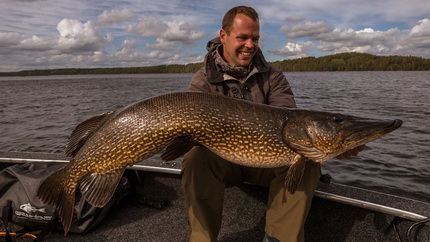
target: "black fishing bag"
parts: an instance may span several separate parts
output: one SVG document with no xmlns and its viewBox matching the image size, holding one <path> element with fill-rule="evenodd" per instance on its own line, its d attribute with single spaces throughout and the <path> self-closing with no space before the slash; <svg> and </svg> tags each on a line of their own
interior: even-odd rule
<svg viewBox="0 0 430 242">
<path fill-rule="evenodd" d="M 0 172 L 0 213 L 2 226 L 0 226 L 0 234 L 6 238 L 6 241 L 11 241 L 11 235 L 31 236 L 34 238 L 38 237 L 38 241 L 53 229 L 62 230 L 62 226 L 57 217 L 55 208 L 49 205 L 45 205 L 37 196 L 37 190 L 44 179 L 66 165 L 59 163 L 24 163 L 26 164 L 13 165 L 6 168 Z M 78 191 L 75 203 L 75 218 L 71 225 L 70 232 L 75 233 L 84 233 L 89 231 L 102 221 L 111 209 L 115 205 L 130 192 L 131 188 L 127 178 L 123 177 L 114 195 L 108 204 L 102 208 L 92 206 L 85 201 Z M 36 231 L 38 233 L 27 233 Z"/>
</svg>

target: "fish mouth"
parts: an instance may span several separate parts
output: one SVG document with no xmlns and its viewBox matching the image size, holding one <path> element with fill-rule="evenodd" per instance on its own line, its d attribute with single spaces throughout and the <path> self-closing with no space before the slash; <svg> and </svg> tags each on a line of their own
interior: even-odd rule
<svg viewBox="0 0 430 242">
<path fill-rule="evenodd" d="M 398 119 L 394 120 L 391 126 L 392 129 L 393 127 L 393 130 L 399 128 L 403 123 L 403 121 Z"/>
<path fill-rule="evenodd" d="M 365 119 L 363 120 L 354 120 L 353 124 L 348 128 L 344 131 L 347 133 L 345 140 L 346 143 L 350 143 L 352 147 L 351 148 L 361 145 L 379 138 L 380 137 L 393 131 L 400 127 L 403 123 L 403 121 L 398 119 L 392 120 L 377 120 Z"/>
</svg>

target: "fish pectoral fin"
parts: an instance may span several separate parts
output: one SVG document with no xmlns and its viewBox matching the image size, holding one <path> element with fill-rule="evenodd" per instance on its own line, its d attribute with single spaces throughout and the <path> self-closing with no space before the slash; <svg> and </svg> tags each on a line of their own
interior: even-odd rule
<svg viewBox="0 0 430 242">
<path fill-rule="evenodd" d="M 65 151 L 66 156 L 70 157 L 74 157 L 78 153 L 81 148 L 92 135 L 105 123 L 108 118 L 107 117 L 111 115 L 113 111 L 109 112 L 106 112 L 86 120 L 77 125 L 75 129 L 73 130 L 66 146 Z"/>
<path fill-rule="evenodd" d="M 110 173 L 104 174 L 92 173 L 83 178 L 80 184 L 80 190 L 86 201 L 92 205 L 98 207 L 104 207 L 110 200 L 115 192 L 125 170 L 121 170 L 116 173 Z"/>
<path fill-rule="evenodd" d="M 164 161 L 170 161 L 180 157 L 187 153 L 196 143 L 192 141 L 190 137 L 186 136 L 181 136 L 172 141 L 165 149 L 160 158 Z"/>
<path fill-rule="evenodd" d="M 287 172 L 285 179 L 285 185 L 287 190 L 292 194 L 294 194 L 297 189 L 298 185 L 299 185 L 304 173 L 306 161 L 306 158 L 300 155 L 297 155 L 294 159 L 294 163 L 290 166 Z"/>
</svg>

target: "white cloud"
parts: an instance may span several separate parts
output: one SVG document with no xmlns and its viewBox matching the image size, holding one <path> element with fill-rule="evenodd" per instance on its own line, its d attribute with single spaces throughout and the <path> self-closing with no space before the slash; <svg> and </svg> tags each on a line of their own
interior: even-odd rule
<svg viewBox="0 0 430 242">
<path fill-rule="evenodd" d="M 146 45 L 147 48 L 153 50 L 171 50 L 175 48 L 175 42 L 171 41 L 166 41 L 165 39 L 161 38 L 157 38 L 156 42 L 148 43 Z"/>
<path fill-rule="evenodd" d="M 57 25 L 57 36 L 47 36 L 43 37 L 34 35 L 28 36 L 16 33 L 0 33 L 0 46 L 2 46 L 0 53 L 8 58 L 0 60 L 0 66 L 8 66 L 9 68 L 14 64 L 18 66 L 27 66 L 27 68 L 32 69 L 39 67 L 44 68 L 51 65 L 62 67 L 71 67 L 78 63 L 92 62 L 96 62 L 100 61 L 100 53 L 103 53 L 105 48 L 112 40 L 110 36 L 105 37 L 95 28 L 91 22 L 82 23 L 76 20 L 68 19 L 63 19 Z"/>
<path fill-rule="evenodd" d="M 411 29 L 410 34 L 411 37 L 426 37 L 430 36 L 430 19 L 428 18 L 427 18 L 419 21 L 418 20 L 418 25 L 415 26 Z"/>
<path fill-rule="evenodd" d="M 137 42 L 135 38 L 127 38 L 129 39 L 124 40 L 123 44 L 117 50 L 117 54 L 124 55 L 132 56 L 135 51 L 136 45 Z"/>
<path fill-rule="evenodd" d="M 43 1 L 48 1 L 46 0 L 17 0 L 15 1 L 22 2 L 30 2 Z"/>
<path fill-rule="evenodd" d="M 307 18 L 303 17 L 286 17 L 285 20 L 287 22 L 300 22 L 305 20 Z"/>
<path fill-rule="evenodd" d="M 194 25 L 187 22 L 181 21 L 171 21 L 167 23 L 168 28 L 167 29 L 163 34 L 162 32 L 161 38 L 162 38 L 168 41 L 177 41 L 181 42 L 185 44 L 192 44 L 196 40 L 203 38 L 205 35 L 203 31 L 198 31 Z"/>
<path fill-rule="evenodd" d="M 376 31 L 370 28 L 367 28 L 362 30 L 356 31 L 352 29 L 342 30 L 337 28 L 332 31 L 334 32 L 319 36 L 320 44 L 318 44 L 317 48 L 322 51 L 338 53 L 341 52 L 363 52 L 377 54 L 386 54 L 395 49 L 401 43 L 397 42 L 402 38 L 401 32 L 397 29 L 390 29 L 386 31 Z"/>
<path fill-rule="evenodd" d="M 417 25 L 412 28 L 409 34 L 407 39 L 408 43 L 407 44 L 411 46 L 418 48 L 421 52 L 423 48 L 427 49 L 425 50 L 428 54 L 430 51 L 430 19 L 426 19 L 420 20 Z"/>
<path fill-rule="evenodd" d="M 55 44 L 56 40 L 57 39 L 51 38 L 42 38 L 38 36 L 33 36 L 31 37 L 22 39 L 17 47 L 19 50 L 23 50 L 36 52 L 43 51 L 48 51 L 52 49 Z"/>
<path fill-rule="evenodd" d="M 311 42 L 309 41 L 305 42 L 302 41 L 298 42 L 288 42 L 283 48 L 279 49 L 273 49 L 269 50 L 269 53 L 271 53 L 288 58 L 294 59 L 295 58 L 300 58 L 305 57 L 310 55 L 310 50 L 313 45 L 315 45 Z"/>
<path fill-rule="evenodd" d="M 153 65 L 173 63 L 185 63 L 201 61 L 206 53 L 205 42 L 211 38 L 211 33 L 218 33 L 223 15 L 231 4 L 225 0 L 208 2 L 190 1 L 171 2 L 166 0 L 146 1 L 79 0 L 73 1 L 16 0 L 7 2 L 7 8 L 0 8 L 0 71 L 10 71 L 22 69 L 75 67 L 132 66 Z M 328 54 L 345 51 L 357 51 L 375 54 L 387 54 L 414 55 L 430 58 L 430 20 L 426 18 L 430 7 L 430 0 L 410 0 L 406 6 L 403 0 L 372 1 L 334 0 L 306 0 L 296 1 L 270 0 L 265 2 L 257 1 L 245 4 L 254 6 L 260 15 L 262 28 L 261 37 L 261 47 L 271 60 Z"/>
<path fill-rule="evenodd" d="M 309 42 L 299 42 L 295 43 L 289 42 L 282 49 L 272 49 L 268 52 L 281 56 L 290 58 L 307 56 L 312 52 L 312 48 L 328 53 L 355 52 L 360 52 L 381 55 L 407 55 L 430 56 L 430 19 L 426 18 L 421 20 L 409 30 L 402 31 L 397 28 L 393 28 L 383 31 L 366 28 L 359 30 L 355 30 L 351 28 L 346 29 L 334 28 L 323 22 L 310 22 L 289 26 L 282 26 L 280 31 L 287 34 L 288 38 L 299 38 L 308 39 Z M 309 41 L 313 41 L 314 45 L 304 45 L 304 43 L 310 43 Z"/>
<path fill-rule="evenodd" d="M 158 16 L 153 15 L 149 15 L 142 19 L 138 24 L 134 25 L 129 25 L 126 30 L 127 32 L 132 33 L 139 34 L 143 37 L 145 38 L 156 37 L 160 36 L 163 32 L 167 31 L 168 27 L 166 23 L 161 20 Z"/>
<path fill-rule="evenodd" d="M 284 21 L 286 17 L 290 17 L 303 16 L 310 20 L 314 21 L 323 20 L 331 25 L 335 25 L 342 28 L 354 27 L 366 23 L 373 24 L 377 22 L 390 22 L 405 23 L 416 20 L 417 16 L 429 16 L 430 1 L 424 0 L 409 0 L 406 2 L 403 0 L 363 0 L 359 1 L 355 0 L 304 0 L 296 1 L 272 0 L 270 1 L 261 1 L 254 5 L 259 11 L 264 18 L 271 22 L 275 22 Z"/>
<path fill-rule="evenodd" d="M 132 10 L 124 8 L 125 9 L 117 10 L 119 9 L 114 9 L 109 11 L 104 9 L 103 13 L 98 16 L 97 17 L 97 24 L 104 26 L 107 25 L 111 25 L 115 23 L 125 22 L 130 20 L 136 17 L 136 16 L 132 11 Z"/>
<path fill-rule="evenodd" d="M 105 45 L 111 41 L 110 37 L 103 37 L 91 22 L 82 23 L 76 20 L 68 19 L 64 19 L 58 23 L 57 27 L 58 33 L 59 31 L 58 48 L 59 50 L 90 51 L 94 51 L 102 49 Z"/>
<path fill-rule="evenodd" d="M 107 44 L 111 42 L 111 36 L 103 37 L 100 33 L 90 22 L 82 23 L 76 20 L 68 19 L 62 19 L 57 25 L 58 35 L 42 37 L 34 35 L 32 36 L 27 36 L 17 33 L 0 33 L 0 46 L 2 46 L 0 53 L 4 54 L 9 53 L 15 55 L 19 55 L 23 52 L 30 52 L 37 56 L 38 55 L 47 55 L 54 54 L 58 55 L 75 51 L 89 52 L 98 51 L 104 49 Z"/>
<path fill-rule="evenodd" d="M 292 26 L 285 25 L 280 28 L 280 32 L 284 33 L 288 33 L 287 34 L 288 37 L 293 39 L 305 37 L 313 38 L 317 38 L 318 35 L 327 33 L 331 32 L 333 28 L 321 21 L 317 22 L 307 22 L 304 24 L 300 24 Z"/>
<path fill-rule="evenodd" d="M 0 48 L 0 51 L 3 52 L 8 50 L 4 48 L 13 48 L 13 46 L 15 46 L 19 45 L 20 42 L 25 39 L 25 36 L 21 34 L 17 33 L 5 32 L 0 32 L 0 47 L 4 47 L 2 48 Z"/>
<path fill-rule="evenodd" d="M 188 45 L 193 44 L 196 40 L 201 39 L 205 37 L 205 32 L 197 30 L 196 26 L 190 23 L 180 19 L 166 20 L 154 15 L 150 15 L 142 19 L 139 23 L 135 25 L 131 25 L 127 27 L 126 31 L 130 33 L 140 34 L 143 38 L 157 38 L 156 42 L 151 43 L 147 45 L 150 49 L 158 48 L 167 49 L 171 49 L 175 44 L 177 42 Z"/>
</svg>

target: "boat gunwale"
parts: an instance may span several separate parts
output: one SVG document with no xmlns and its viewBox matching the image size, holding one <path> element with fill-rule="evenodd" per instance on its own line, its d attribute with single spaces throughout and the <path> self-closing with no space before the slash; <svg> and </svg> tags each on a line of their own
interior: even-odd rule
<svg viewBox="0 0 430 242">
<path fill-rule="evenodd" d="M 406 219 L 417 222 L 429 219 L 430 215 L 425 213 L 425 211 L 430 211 L 430 203 L 378 192 L 370 190 L 339 184 L 332 182 L 328 184 L 320 184 L 315 192 L 315 197 L 357 207 L 387 214 Z M 54 154 L 38 153 L 12 152 L 0 152 L 0 163 L 5 163 L 20 164 L 32 162 L 57 163 L 65 163 L 69 162 L 68 158 L 61 155 Z M 129 169 L 138 171 L 168 174 L 180 176 L 181 172 L 180 168 L 165 167 L 154 165 L 143 165 L 138 163 L 128 168 Z M 349 196 L 356 193 L 364 193 L 366 197 L 373 197 L 372 201 L 366 199 Z M 408 203 L 408 207 L 413 209 L 398 208 L 392 204 Z M 423 207 L 423 209 L 415 209 L 418 207 Z M 348 192 L 342 192 L 342 190 L 348 190 Z M 413 206 L 418 204 L 421 206 Z"/>
</svg>

